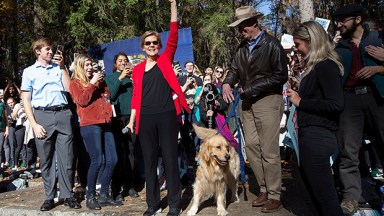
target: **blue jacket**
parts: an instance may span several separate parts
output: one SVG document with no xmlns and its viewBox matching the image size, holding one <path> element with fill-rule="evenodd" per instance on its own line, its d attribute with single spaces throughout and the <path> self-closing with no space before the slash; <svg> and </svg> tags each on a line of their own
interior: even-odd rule
<svg viewBox="0 0 384 216">
<path fill-rule="evenodd" d="M 376 59 L 371 56 L 365 51 L 365 47 L 369 45 L 377 46 L 381 46 L 383 42 L 383 33 L 375 30 L 369 30 L 368 26 L 364 26 L 364 31 L 359 47 L 362 60 L 364 66 L 372 66 L 383 65 L 383 62 Z M 349 43 L 349 39 L 341 39 L 337 45 L 336 44 L 335 50 L 338 54 L 344 67 L 344 74 L 342 80 L 343 85 L 345 84 L 349 76 L 351 70 L 352 56 L 352 49 Z M 377 74 L 370 78 L 372 82 L 382 97 L 384 97 L 384 75 Z"/>
</svg>

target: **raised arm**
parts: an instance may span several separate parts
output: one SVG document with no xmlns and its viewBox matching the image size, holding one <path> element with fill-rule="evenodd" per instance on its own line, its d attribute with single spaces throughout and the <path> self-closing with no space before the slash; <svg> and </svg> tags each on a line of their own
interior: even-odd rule
<svg viewBox="0 0 384 216">
<path fill-rule="evenodd" d="M 169 1 L 171 4 L 171 20 L 169 21 L 173 22 L 176 22 L 177 20 L 177 5 L 176 0 L 169 0 Z"/>
<path fill-rule="evenodd" d="M 19 95 L 23 94 L 22 93 L 22 92 L 19 87 L 15 84 L 14 85 L 14 86 L 16 89 Z"/>
</svg>

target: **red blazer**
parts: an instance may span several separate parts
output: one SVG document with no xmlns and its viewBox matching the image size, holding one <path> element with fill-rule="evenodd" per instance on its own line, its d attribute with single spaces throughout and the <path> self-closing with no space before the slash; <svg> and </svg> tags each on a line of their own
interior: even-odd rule
<svg viewBox="0 0 384 216">
<path fill-rule="evenodd" d="M 189 108 L 179 83 L 175 74 L 172 67 L 172 64 L 177 47 L 178 39 L 178 29 L 177 22 L 170 22 L 170 32 L 164 52 L 158 56 L 157 60 L 157 64 L 165 79 L 168 83 L 172 90 L 174 100 L 174 104 L 178 115 L 183 109 L 190 113 Z M 136 125 L 135 133 L 138 134 L 140 123 L 140 115 L 142 96 L 142 83 L 145 70 L 146 60 L 143 61 L 143 62 L 134 67 L 132 75 L 133 82 L 134 86 L 131 104 L 131 108 L 136 110 L 136 117 L 135 121 Z"/>
<path fill-rule="evenodd" d="M 112 115 L 112 108 L 110 103 L 106 101 L 105 97 L 110 98 L 110 93 L 105 82 L 101 83 L 99 89 L 89 82 L 86 88 L 77 80 L 71 80 L 69 88 L 69 91 L 76 105 L 77 109 L 77 113 L 79 117 L 80 121 L 80 126 L 94 125 L 95 124 L 110 123 Z"/>
</svg>

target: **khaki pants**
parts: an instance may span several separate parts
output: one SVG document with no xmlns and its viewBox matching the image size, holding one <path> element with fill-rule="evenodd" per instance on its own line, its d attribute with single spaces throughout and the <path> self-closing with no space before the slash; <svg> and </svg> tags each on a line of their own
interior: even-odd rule
<svg viewBox="0 0 384 216">
<path fill-rule="evenodd" d="M 269 95 L 252 102 L 246 101 L 242 103 L 251 103 L 249 105 L 250 109 L 243 110 L 243 120 L 245 139 L 246 152 L 248 160 L 259 184 L 261 192 L 268 192 L 268 198 L 273 199 L 280 200 L 281 186 L 282 177 L 281 176 L 281 166 L 279 144 L 279 136 L 280 122 L 283 112 L 283 100 L 282 95 L 276 95 Z"/>
</svg>

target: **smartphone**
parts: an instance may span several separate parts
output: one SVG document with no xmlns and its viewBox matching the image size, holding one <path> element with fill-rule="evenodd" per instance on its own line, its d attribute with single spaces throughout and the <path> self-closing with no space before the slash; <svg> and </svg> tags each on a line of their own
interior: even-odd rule
<svg viewBox="0 0 384 216">
<path fill-rule="evenodd" d="M 55 54 L 61 54 L 57 51 L 63 52 L 64 48 L 64 46 L 62 45 L 57 45 Z"/>
<path fill-rule="evenodd" d="M 4 90 L 2 89 L 0 89 L 0 95 L 3 95 L 4 94 Z"/>
</svg>

